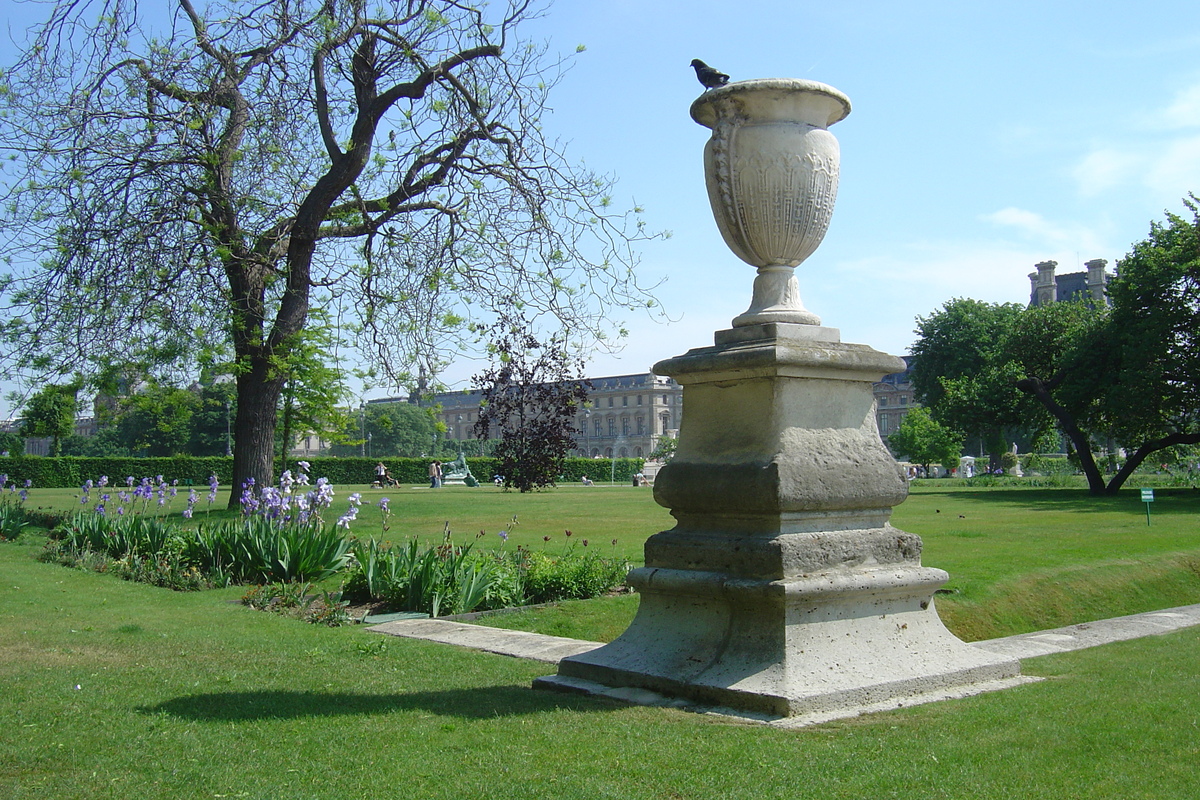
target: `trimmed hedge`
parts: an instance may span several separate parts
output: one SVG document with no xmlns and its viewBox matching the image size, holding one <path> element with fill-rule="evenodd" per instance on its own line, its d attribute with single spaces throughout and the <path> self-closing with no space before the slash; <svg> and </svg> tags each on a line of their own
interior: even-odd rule
<svg viewBox="0 0 1200 800">
<path fill-rule="evenodd" d="M 123 484 L 128 475 L 138 479 L 162 475 L 167 482 L 178 481 L 180 486 L 207 486 L 210 475 L 216 474 L 221 485 L 230 485 L 233 459 L 226 457 L 111 458 L 17 456 L 0 459 L 0 473 L 6 473 L 18 486 L 31 479 L 33 487 L 50 488 L 73 488 L 106 475 L 111 484 Z M 382 460 L 399 483 L 419 485 L 428 482 L 428 458 L 386 458 L 380 459 L 319 457 L 307 459 L 311 465 L 310 478 L 326 477 L 336 486 L 368 485 L 375 480 L 375 465 Z M 577 483 L 584 474 L 599 482 L 607 481 L 614 470 L 609 459 L 570 458 L 564 462 L 562 483 Z M 472 473 L 482 483 L 490 483 L 496 471 L 496 459 L 471 457 L 466 459 Z M 644 465 L 643 458 L 616 459 L 615 481 L 627 484 Z M 289 459 L 288 468 L 295 470 L 298 459 Z"/>
<path fill-rule="evenodd" d="M 7 473 L 10 480 L 20 485 L 26 480 L 31 480 L 34 487 L 49 488 L 71 488 L 80 486 L 89 479 L 94 481 L 104 475 L 108 476 L 111 485 L 123 485 L 126 477 L 132 476 L 136 479 L 161 475 L 168 482 L 177 480 L 181 486 L 207 486 L 210 475 L 216 474 L 221 484 L 229 484 L 232 472 L 232 459 L 224 457 L 120 458 L 50 457 L 20 456 L 0 459 L 0 473 Z"/>
</svg>

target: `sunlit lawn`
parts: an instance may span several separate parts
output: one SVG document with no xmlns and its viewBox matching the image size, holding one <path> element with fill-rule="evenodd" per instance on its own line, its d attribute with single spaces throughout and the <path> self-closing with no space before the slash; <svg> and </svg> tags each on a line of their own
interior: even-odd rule
<svg viewBox="0 0 1200 800">
<path fill-rule="evenodd" d="M 530 680 L 552 670 L 547 665 L 417 641 L 383 637 L 355 628 L 318 628 L 231 604 L 241 590 L 178 593 L 36 562 L 33 544 L 0 544 L 0 798 L 341 798 L 354 797 L 503 798 L 908 798 L 1185 798 L 1199 795 L 1200 631 L 1193 630 L 1024 662 L 1023 672 L 1052 679 L 1014 689 L 800 730 L 783 730 L 736 724 L 682 712 L 532 691 Z M 941 513 L 983 514 L 1003 501 L 982 499 L 952 508 L 937 496 L 915 499 L 908 512 L 934 501 L 928 554 L 966 565 L 1006 553 L 1003 528 L 980 523 L 981 536 L 963 537 L 938 528 Z M 657 516 L 646 492 L 608 491 L 607 517 Z M 485 517 L 508 509 L 499 495 L 446 493 L 430 499 L 424 518 L 435 521 L 451 503 L 496 502 Z M 1171 549 L 1165 529 L 1129 533 L 1128 546 L 1148 558 Z M 1090 531 L 1120 524 L 1122 509 L 1091 516 Z M 511 497 L 524 514 L 543 499 Z M 1058 562 L 1066 551 L 1049 545 L 1046 562 Z M 975 563 L 981 577 L 1010 572 Z M 564 491 L 559 502 L 593 501 Z"/>
<path fill-rule="evenodd" d="M 964 489 L 934 481 L 920 483 L 893 515 L 892 524 L 924 538 L 923 564 L 947 570 L 952 577 L 937 602 L 943 617 L 956 634 L 974 640 L 1200 601 L 1200 492 L 1187 489 L 1158 489 L 1148 525 L 1138 490 L 1128 489 L 1116 498 L 1095 498 L 1082 489 Z M 408 486 L 384 490 L 355 486 L 337 486 L 330 522 L 343 512 L 352 491 L 361 493 L 364 505 L 351 533 L 400 543 L 414 537 L 425 543 L 441 541 L 448 526 L 452 540 L 484 547 L 520 546 L 557 552 L 567 547 L 594 547 L 641 565 L 644 539 L 675 524 L 667 510 L 654 503 L 651 489 L 620 485 L 587 487 L 572 485 L 522 495 L 486 485 L 477 488 Z M 35 490 L 30 505 L 64 509 L 78 507 L 77 490 Z M 223 493 L 210 509 L 202 491 L 194 522 L 237 515 L 224 510 L 229 495 Z M 377 502 L 387 496 L 392 511 L 387 531 Z M 174 499 L 169 514 L 178 517 L 186 502 L 184 493 Z M 627 601 L 613 605 L 619 620 L 632 613 Z M 608 623 L 599 627 L 623 629 L 623 623 Z M 505 545 L 498 535 L 502 529 L 509 537 Z"/>
<path fill-rule="evenodd" d="M 408 485 L 384 490 L 360 486 L 338 486 L 326 519 L 332 523 L 346 510 L 350 493 L 360 493 L 363 505 L 351 532 L 362 539 L 371 536 L 396 543 L 415 537 L 425 543 L 441 541 L 448 522 L 451 536 L 455 542 L 474 541 L 482 530 L 485 535 L 480 545 L 498 546 L 502 529 L 510 535 L 508 546 L 561 547 L 572 541 L 613 551 L 615 538 L 617 554 L 640 563 L 643 544 L 648 535 L 675 524 L 667 511 L 653 502 L 651 488 L 626 486 L 564 486 L 546 491 L 523 494 L 484 484 L 476 488 L 449 486 L 434 490 L 424 486 Z M 30 506 L 61 511 L 79 508 L 79 489 L 34 489 L 29 501 Z M 223 487 L 215 504 L 207 504 L 208 489 L 200 490 L 192 524 L 236 517 L 238 513 L 227 511 L 228 489 Z M 153 502 L 147 512 L 180 519 L 187 502 L 187 491 L 182 491 L 162 510 Z M 388 497 L 391 514 L 386 532 L 378 505 L 381 498 Z"/>
</svg>

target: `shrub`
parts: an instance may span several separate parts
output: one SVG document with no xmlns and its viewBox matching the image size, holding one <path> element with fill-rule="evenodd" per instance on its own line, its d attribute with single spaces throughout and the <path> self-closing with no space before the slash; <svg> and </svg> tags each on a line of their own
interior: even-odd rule
<svg viewBox="0 0 1200 800">
<path fill-rule="evenodd" d="M 262 517 L 252 517 L 241 521 L 199 525 L 193 532 L 183 534 L 181 545 L 183 558 L 208 574 L 220 577 L 230 583 L 285 581 L 320 581 L 344 569 L 350 562 L 349 541 L 343 532 L 334 526 L 326 526 L 318 520 L 284 523 Z"/>
<path fill-rule="evenodd" d="M 178 535 L 178 527 L 158 519 L 135 516 L 110 517 L 103 514 L 79 512 L 55 528 L 51 533 L 52 538 L 64 540 L 67 546 L 79 550 L 88 550 L 114 558 L 121 558 L 129 555 L 154 556 L 163 553 Z"/>
<path fill-rule="evenodd" d="M 242 603 L 254 609 L 268 611 L 303 620 L 312 624 L 320 624 L 335 627 L 351 621 L 346 608 L 348 604 L 326 590 L 314 595 L 310 593 L 313 585 L 307 582 L 299 583 L 283 583 L 255 586 L 242 597 Z"/>
<path fill-rule="evenodd" d="M 0 474 L 0 540 L 15 540 L 30 523 L 29 516 L 24 507 L 31 481 L 26 480 L 23 488 L 18 492 L 16 481 L 10 483 L 8 474 Z"/>
<path fill-rule="evenodd" d="M 228 484 L 232 474 L 232 459 L 227 457 L 206 457 L 136 458 L 114 457 L 97 458 L 81 457 L 50 457 L 19 456 L 0 459 L 0 472 L 7 472 L 17 482 L 29 480 L 36 486 L 50 488 L 68 488 L 81 486 L 87 478 L 102 475 L 112 476 L 116 480 L 129 476 L 160 475 L 183 486 L 204 485 L 210 475 L 216 475 L 222 484 Z"/>
<path fill-rule="evenodd" d="M 588 550 L 582 554 L 569 550 L 560 557 L 552 557 L 540 552 L 530 552 L 525 579 L 527 602 L 538 603 L 569 599 L 585 599 L 599 596 L 612 589 L 623 584 L 629 571 L 629 563 L 621 559 L 605 557 L 595 550 Z"/>
</svg>

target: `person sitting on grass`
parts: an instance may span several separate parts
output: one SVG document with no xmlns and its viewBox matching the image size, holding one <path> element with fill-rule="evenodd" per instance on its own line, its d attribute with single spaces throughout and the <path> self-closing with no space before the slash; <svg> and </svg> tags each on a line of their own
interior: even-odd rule
<svg viewBox="0 0 1200 800">
<path fill-rule="evenodd" d="M 582 475 L 581 482 L 584 486 L 593 486 L 594 482 L 586 475 Z"/>
</svg>

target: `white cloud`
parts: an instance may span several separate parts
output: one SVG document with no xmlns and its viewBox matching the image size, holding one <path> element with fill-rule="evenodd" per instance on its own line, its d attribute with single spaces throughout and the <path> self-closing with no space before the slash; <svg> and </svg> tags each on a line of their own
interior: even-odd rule
<svg viewBox="0 0 1200 800">
<path fill-rule="evenodd" d="M 1080 193 L 1086 197 L 1093 197 L 1132 181 L 1142 172 L 1148 155 L 1140 152 L 1123 152 L 1111 147 L 1101 147 L 1087 154 L 1072 171 L 1077 182 Z"/>
<path fill-rule="evenodd" d="M 1177 129 L 1200 127 L 1200 83 L 1182 90 L 1178 93 L 1171 104 L 1158 115 L 1161 125 Z"/>
<path fill-rule="evenodd" d="M 1089 227 L 1078 224 L 1066 224 L 1051 222 L 1038 213 L 1014 207 L 1008 207 L 992 213 L 980 216 L 983 220 L 1004 228 L 1013 228 L 1020 232 L 1027 241 L 1048 250 L 1073 252 L 1078 251 L 1094 252 L 1103 250 L 1105 246 L 1100 236 Z"/>
<path fill-rule="evenodd" d="M 1099 140 L 1078 162 L 1072 171 L 1081 196 L 1090 197 L 1136 188 L 1151 190 L 1159 202 L 1167 202 L 1195 188 L 1200 179 L 1200 137 L 1193 132 L 1200 126 L 1200 82 L 1178 91 L 1169 104 L 1145 115 L 1146 125 L 1122 128 L 1119 142 Z"/>
<path fill-rule="evenodd" d="M 1174 140 L 1163 148 L 1143 175 L 1144 184 L 1158 195 L 1174 200 L 1184 197 L 1188 191 L 1200 192 L 1200 136 Z M 1178 211 L 1177 202 L 1169 206 Z"/>
</svg>

